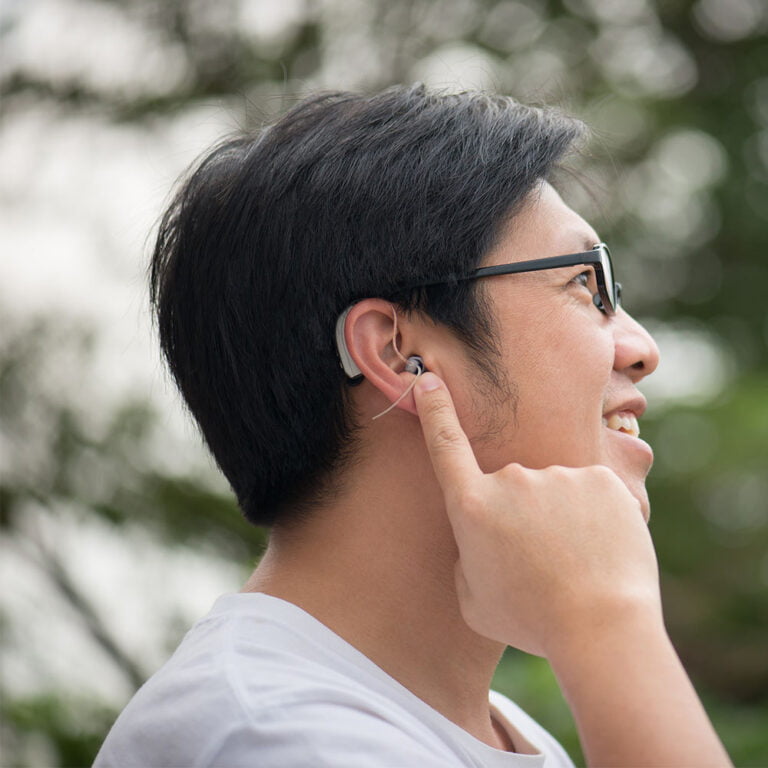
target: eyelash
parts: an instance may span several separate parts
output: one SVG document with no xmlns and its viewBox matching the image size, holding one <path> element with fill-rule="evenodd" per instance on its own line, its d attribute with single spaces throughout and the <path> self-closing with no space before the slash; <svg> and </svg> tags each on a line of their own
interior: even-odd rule
<svg viewBox="0 0 768 768">
<path fill-rule="evenodd" d="M 591 270 L 585 270 L 584 272 L 580 273 L 572 278 L 572 282 L 588 287 L 591 276 Z"/>
</svg>

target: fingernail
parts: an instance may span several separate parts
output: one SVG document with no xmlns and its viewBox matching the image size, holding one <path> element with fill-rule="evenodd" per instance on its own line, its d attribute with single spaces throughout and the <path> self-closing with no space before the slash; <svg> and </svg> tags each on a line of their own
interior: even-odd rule
<svg viewBox="0 0 768 768">
<path fill-rule="evenodd" d="M 440 387 L 440 380 L 434 373 L 426 372 L 418 378 L 415 388 L 422 392 L 430 392 Z"/>
</svg>

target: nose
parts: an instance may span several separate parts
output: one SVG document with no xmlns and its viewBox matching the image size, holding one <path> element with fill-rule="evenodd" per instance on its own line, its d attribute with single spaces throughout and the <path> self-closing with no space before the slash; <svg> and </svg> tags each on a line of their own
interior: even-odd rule
<svg viewBox="0 0 768 768">
<path fill-rule="evenodd" d="M 659 350 L 654 340 L 645 328 L 627 313 L 623 309 L 619 309 L 615 316 L 614 321 L 615 356 L 614 369 L 627 375 L 635 384 L 651 373 L 657 368 L 659 361 Z"/>
</svg>

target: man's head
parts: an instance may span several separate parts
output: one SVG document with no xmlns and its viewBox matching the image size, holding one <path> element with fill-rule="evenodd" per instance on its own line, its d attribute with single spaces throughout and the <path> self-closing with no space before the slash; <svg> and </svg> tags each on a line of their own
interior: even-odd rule
<svg viewBox="0 0 768 768">
<path fill-rule="evenodd" d="M 650 511 L 644 481 L 653 461 L 650 447 L 638 437 L 638 419 L 645 410 L 645 401 L 635 385 L 658 366 L 658 348 L 647 332 L 619 306 L 602 309 L 596 269 L 570 259 L 570 266 L 485 277 L 485 302 L 492 314 L 498 355 L 495 361 L 498 372 L 514 395 L 501 402 L 476 388 L 477 373 L 456 341 L 438 327 L 415 344 L 428 366 L 446 381 L 482 469 L 490 473 L 513 461 L 533 469 L 557 464 L 572 467 L 599 464 L 612 468 L 638 500 L 647 519 Z M 601 238 L 585 220 L 566 205 L 552 186 L 543 182 L 507 226 L 485 258 L 484 265 L 529 265 L 539 260 L 568 263 L 567 253 L 585 255 Z"/>
<path fill-rule="evenodd" d="M 476 282 L 457 283 L 416 291 L 405 289 L 424 280 L 464 275 L 487 259 L 537 200 L 541 185 L 583 129 L 580 124 L 554 112 L 524 107 L 507 98 L 477 94 L 443 95 L 418 87 L 392 89 L 371 97 L 340 93 L 309 98 L 260 134 L 235 138 L 212 151 L 191 174 L 162 220 L 152 264 L 152 296 L 157 312 L 162 345 L 175 378 L 216 459 L 229 480 L 248 519 L 270 524 L 291 510 L 308 509 L 335 489 L 346 465 L 355 459 L 357 418 L 346 377 L 339 364 L 333 336 L 336 319 L 348 305 L 370 297 L 385 299 L 406 315 L 413 312 L 447 334 L 474 368 L 482 399 L 497 403 L 511 393 L 506 354 L 487 287 Z"/>
</svg>

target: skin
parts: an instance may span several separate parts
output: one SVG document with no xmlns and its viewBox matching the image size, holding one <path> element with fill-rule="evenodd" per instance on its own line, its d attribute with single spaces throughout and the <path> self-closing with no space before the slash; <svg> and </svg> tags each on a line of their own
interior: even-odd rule
<svg viewBox="0 0 768 768">
<path fill-rule="evenodd" d="M 615 473 L 602 466 L 573 469 L 556 466 L 536 471 L 512 463 L 493 473 L 483 473 L 460 423 L 446 387 L 434 374 L 425 374 L 415 387 L 417 407 L 436 475 L 442 486 L 459 551 L 455 581 L 463 618 L 476 632 L 548 658 L 574 714 L 588 765 L 635 766 L 725 766 L 731 764 L 705 713 L 664 629 L 654 550 L 637 501 Z"/>
<path fill-rule="evenodd" d="M 494 439 L 473 445 L 481 468 L 490 472 L 513 461 L 535 469 L 557 464 L 571 467 L 601 464 L 614 469 L 640 503 L 647 518 L 650 513 L 645 483 L 653 458 L 651 448 L 642 441 L 603 426 L 602 417 L 618 411 L 642 416 L 646 402 L 635 386 L 658 366 L 659 350 L 650 335 L 621 308 L 612 318 L 600 312 L 591 301 L 597 290 L 592 269 L 584 276 L 584 266 L 493 278 L 486 281 L 495 312 L 501 355 L 500 364 L 516 393 L 516 407 L 513 413 L 495 408 Z M 584 251 L 601 240 L 591 226 L 564 203 L 556 191 L 545 183 L 531 205 L 513 222 L 513 228 L 487 258 L 491 265 Z M 482 414 L 488 410 L 481 405 L 479 418 L 475 413 L 466 423 L 469 433 L 482 433 Z M 458 398 L 460 413 L 468 406 Z"/>
<path fill-rule="evenodd" d="M 244 589 L 275 595 L 299 605 L 342 636 L 429 705 L 482 741 L 501 749 L 531 749 L 515 731 L 503 733 L 490 718 L 487 695 L 491 677 L 507 643 L 549 657 L 573 708 L 591 764 L 638 765 L 639 753 L 653 766 L 673 752 L 646 754 L 637 750 L 669 722 L 722 764 L 727 761 L 666 638 L 662 623 L 655 557 L 645 521 L 649 513 L 644 481 L 653 457 L 644 441 L 605 428 L 601 417 L 617 410 L 643 412 L 635 385 L 656 367 L 659 353 L 649 335 L 623 311 L 608 319 L 593 305 L 594 279 L 578 267 L 490 279 L 485 287 L 497 320 L 504 397 L 488 389 L 460 342 L 447 330 L 416 314 L 394 321 L 392 305 L 380 299 L 361 300 L 348 314 L 345 331 L 348 349 L 366 378 L 352 393 L 361 426 L 359 457 L 331 502 L 297 524 L 274 528 L 266 554 Z M 595 232 L 545 184 L 484 260 L 491 264 L 578 252 L 600 241 Z M 421 354 L 429 371 L 390 414 L 372 421 L 413 382 L 393 344 L 394 334 L 402 355 Z M 647 680 L 659 681 L 685 715 L 661 708 L 666 718 L 644 718 L 660 690 Z M 626 721 L 604 736 L 609 715 L 627 711 L 628 705 L 643 725 L 630 739 Z"/>
</svg>

